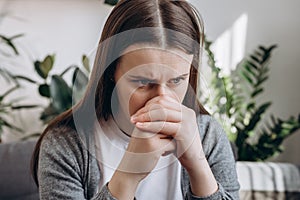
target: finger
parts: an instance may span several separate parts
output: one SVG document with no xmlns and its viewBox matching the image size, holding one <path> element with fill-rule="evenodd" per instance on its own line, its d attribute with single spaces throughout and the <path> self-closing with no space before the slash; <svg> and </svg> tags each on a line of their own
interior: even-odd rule
<svg viewBox="0 0 300 200">
<path fill-rule="evenodd" d="M 164 99 L 171 102 L 176 103 L 180 103 L 180 100 L 175 93 L 175 95 L 166 94 L 162 94 L 164 95 L 160 95 L 153 98 L 148 101 L 147 103 L 151 103 L 156 102 L 162 99 Z"/>
<path fill-rule="evenodd" d="M 141 130 L 142 131 L 155 133 L 159 133 L 170 136 L 175 138 L 176 134 L 180 128 L 182 124 L 178 123 L 171 122 L 155 121 L 157 122 L 138 122 L 135 124 L 137 128 Z"/>
<path fill-rule="evenodd" d="M 146 102 L 145 107 L 147 107 L 149 105 L 155 104 L 159 104 L 163 106 L 168 107 L 173 106 L 173 107 L 178 109 L 179 108 L 180 110 L 180 105 L 181 105 L 180 101 L 168 95 L 161 95 L 156 97 L 155 97 Z"/>
<path fill-rule="evenodd" d="M 168 109 L 179 111 L 183 110 L 182 109 L 182 104 L 181 104 L 177 102 L 172 102 L 165 99 L 160 99 L 160 100 L 149 103 L 149 101 L 147 102 L 145 106 L 138 110 L 132 117 L 135 117 L 137 115 L 148 112 L 150 110 L 160 109 L 162 107 Z"/>
<path fill-rule="evenodd" d="M 155 137 L 156 135 L 156 133 L 152 132 L 144 131 L 140 131 L 138 132 L 133 132 L 131 136 L 133 138 L 147 139 L 148 138 Z"/>
<path fill-rule="evenodd" d="M 143 131 L 139 129 L 138 130 L 140 131 L 134 131 L 131 136 L 132 138 L 147 139 L 149 138 L 156 137 L 159 139 L 172 139 L 172 137 L 167 135 L 162 134 L 154 132 Z"/>
<path fill-rule="evenodd" d="M 131 118 L 132 123 L 141 122 L 161 121 L 176 122 L 180 122 L 182 119 L 182 113 L 178 111 L 164 108 L 157 108 L 147 112 L 136 115 L 135 116 Z"/>
</svg>

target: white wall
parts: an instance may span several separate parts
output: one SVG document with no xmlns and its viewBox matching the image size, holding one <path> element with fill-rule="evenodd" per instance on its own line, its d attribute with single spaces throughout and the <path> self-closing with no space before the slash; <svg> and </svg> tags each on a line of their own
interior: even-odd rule
<svg viewBox="0 0 300 200">
<path fill-rule="evenodd" d="M 299 54 L 300 50 L 298 35 L 300 35 L 300 15 L 298 11 L 300 4 L 299 0 L 266 0 L 262 1 L 254 0 L 239 1 L 235 0 L 220 1 L 190 0 L 198 9 L 204 19 L 207 34 L 213 41 L 230 27 L 239 16 L 245 12 L 248 16 L 248 25 L 245 51 L 249 53 L 259 44 L 268 45 L 275 43 L 279 45 L 272 58 L 270 78 L 266 84 L 266 91 L 261 101 L 272 100 L 271 112 L 285 119 L 291 115 L 297 115 L 300 107 L 300 96 L 299 92 L 300 81 L 299 76 L 300 68 L 298 64 L 300 60 Z M 25 33 L 24 37 L 17 40 L 23 54 L 17 59 L 5 61 L 14 71 L 18 70 L 33 76 L 32 59 L 42 59 L 46 54 L 53 53 L 57 54 L 55 66 L 56 71 L 61 71 L 66 67 L 72 64 L 79 64 L 82 54 L 91 52 L 97 45 L 104 21 L 112 7 L 103 4 L 103 0 L 62 0 L 58 1 L 48 0 L 0 0 L 0 12 L 9 11 L 11 17 L 5 18 L 0 24 L 0 33 L 8 35 L 20 33 Z M 300 131 L 293 136 L 287 139 L 285 143 L 285 152 L 277 159 L 281 161 L 287 161 L 300 164 L 300 158 L 298 154 L 300 150 Z M 35 110 L 31 116 L 26 118 L 29 122 L 21 122 L 27 132 L 39 131 L 41 126 L 37 121 L 39 110 Z M 44 104 L 48 103 L 35 94 L 36 88 L 31 88 L 21 95 L 28 97 L 27 102 L 40 102 Z M 24 113 L 18 116 L 21 118 L 28 115 Z"/>
</svg>

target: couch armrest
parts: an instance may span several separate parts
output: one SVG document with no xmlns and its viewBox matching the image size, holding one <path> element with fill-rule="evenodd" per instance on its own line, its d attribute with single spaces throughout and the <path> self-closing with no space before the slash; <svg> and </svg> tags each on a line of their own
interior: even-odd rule
<svg viewBox="0 0 300 200">
<path fill-rule="evenodd" d="M 26 141 L 10 143 L 6 143 L 0 144 L 0 164 L 1 162 L 0 169 L 0 199 L 38 199 L 38 190 L 31 176 L 30 169 L 30 161 L 31 157 L 36 141 L 31 141 Z"/>
</svg>

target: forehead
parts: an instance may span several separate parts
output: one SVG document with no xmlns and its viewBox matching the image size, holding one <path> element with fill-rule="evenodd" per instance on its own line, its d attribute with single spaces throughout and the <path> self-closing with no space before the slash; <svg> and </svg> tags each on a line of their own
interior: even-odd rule
<svg viewBox="0 0 300 200">
<path fill-rule="evenodd" d="M 131 46 L 126 49 L 121 57 L 119 64 L 119 67 L 123 68 L 123 70 L 127 71 L 137 66 L 142 67 L 143 65 L 147 69 L 152 68 L 156 66 L 165 66 L 171 68 L 176 71 L 186 73 L 186 71 L 189 71 L 193 59 L 193 55 L 187 54 L 185 52 L 176 49 L 168 50 L 152 47 Z"/>
</svg>

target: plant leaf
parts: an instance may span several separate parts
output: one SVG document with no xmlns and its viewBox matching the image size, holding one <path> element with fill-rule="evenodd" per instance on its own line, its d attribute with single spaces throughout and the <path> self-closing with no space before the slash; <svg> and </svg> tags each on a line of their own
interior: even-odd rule
<svg viewBox="0 0 300 200">
<path fill-rule="evenodd" d="M 38 83 L 36 81 L 27 77 L 19 75 L 15 75 L 17 76 L 13 76 L 13 78 L 18 79 L 24 80 L 34 84 Z"/>
<path fill-rule="evenodd" d="M 59 111 L 54 107 L 52 103 L 51 103 L 44 109 L 45 110 L 41 113 L 40 118 L 44 123 L 45 124 L 46 124 L 56 116 L 59 114 Z"/>
<path fill-rule="evenodd" d="M 10 107 L 14 110 L 25 109 L 30 109 L 40 107 L 39 105 L 20 105 L 18 106 L 14 106 Z"/>
<path fill-rule="evenodd" d="M 41 133 L 32 133 L 28 135 L 26 135 L 20 138 L 21 141 L 23 141 L 33 138 L 37 138 L 41 136 Z"/>
<path fill-rule="evenodd" d="M 20 132 L 23 130 L 18 127 L 13 125 L 2 118 L 1 117 L 1 122 L 2 126 L 4 126 L 17 131 Z"/>
<path fill-rule="evenodd" d="M 76 68 L 73 74 L 72 80 L 73 86 L 74 86 L 76 90 L 81 90 L 85 89 L 85 86 L 86 88 L 88 81 L 88 77 L 79 69 L 81 68 Z"/>
<path fill-rule="evenodd" d="M 16 55 L 19 55 L 19 53 L 16 47 L 13 43 L 13 40 L 19 37 L 23 36 L 23 34 L 19 34 L 14 36 L 13 36 L 10 38 L 3 36 L 5 35 L 0 35 L 0 38 L 13 50 Z"/>
<path fill-rule="evenodd" d="M 255 69 L 258 70 L 258 66 L 254 63 L 250 61 L 247 61 L 247 65 L 248 64 Z"/>
<path fill-rule="evenodd" d="M 42 62 L 38 61 L 35 61 L 34 63 L 35 69 L 40 76 L 44 79 L 46 79 L 47 78 L 50 71 L 53 67 L 54 63 L 54 55 L 50 55 L 46 56 L 44 60 Z"/>
<path fill-rule="evenodd" d="M 244 68 L 245 70 L 251 74 L 251 75 L 255 77 L 256 75 L 256 73 L 251 69 L 249 65 L 245 65 Z"/>
<path fill-rule="evenodd" d="M 34 66 L 35 70 L 41 78 L 46 79 L 47 78 L 41 69 L 40 65 L 41 67 L 41 62 L 37 60 L 37 61 L 34 62 Z"/>
<path fill-rule="evenodd" d="M 254 84 L 253 81 L 246 72 L 242 72 L 242 76 L 252 85 Z"/>
<path fill-rule="evenodd" d="M 264 89 L 262 88 L 257 88 L 251 95 L 252 98 L 256 97 L 258 94 L 262 93 Z"/>
<path fill-rule="evenodd" d="M 251 117 L 249 124 L 245 127 L 245 128 L 247 132 L 254 129 L 257 124 L 261 119 L 261 115 L 266 111 L 271 104 L 271 102 L 267 102 L 267 103 L 262 104 L 254 113 Z"/>
<path fill-rule="evenodd" d="M 16 86 L 8 90 L 3 94 L 0 96 L 0 102 L 3 101 L 4 98 L 14 91 L 20 87 Z"/>
<path fill-rule="evenodd" d="M 70 66 L 63 71 L 60 75 L 61 77 L 65 75 L 64 74 L 68 72 L 70 69 L 75 68 L 76 70 L 77 66 L 76 65 L 72 65 Z"/>
<path fill-rule="evenodd" d="M 104 3 L 107 4 L 112 5 L 116 5 L 118 2 L 118 0 L 105 0 Z"/>
<path fill-rule="evenodd" d="M 82 63 L 84 67 L 87 71 L 88 72 L 90 72 L 90 66 L 88 57 L 85 55 L 83 55 L 82 58 Z"/>
<path fill-rule="evenodd" d="M 54 55 L 48 55 L 41 64 L 41 66 L 40 64 L 41 69 L 46 77 L 47 77 L 50 71 L 53 67 L 54 63 Z"/>
<path fill-rule="evenodd" d="M 63 78 L 57 75 L 53 75 L 51 80 L 50 89 L 51 98 L 53 99 L 53 107 L 60 113 L 68 109 L 72 106 L 72 91 L 71 89 L 64 80 Z"/>
<path fill-rule="evenodd" d="M 86 87 L 88 83 L 88 77 L 78 68 L 76 69 L 75 69 L 72 80 L 73 86 L 73 90 L 74 94 L 73 96 L 75 103 L 79 101 L 83 96 L 86 89 Z"/>
<path fill-rule="evenodd" d="M 51 94 L 50 96 L 50 88 L 48 84 L 42 84 L 41 86 L 40 84 L 38 90 L 40 95 L 44 97 L 50 98 Z"/>
<path fill-rule="evenodd" d="M 255 62 L 260 63 L 260 62 L 259 58 L 255 57 L 257 56 L 251 55 L 250 54 L 250 58 L 252 58 Z"/>
<path fill-rule="evenodd" d="M 258 81 L 255 86 L 256 87 L 258 87 L 270 77 L 266 76 L 262 78 L 258 80 Z"/>
</svg>

